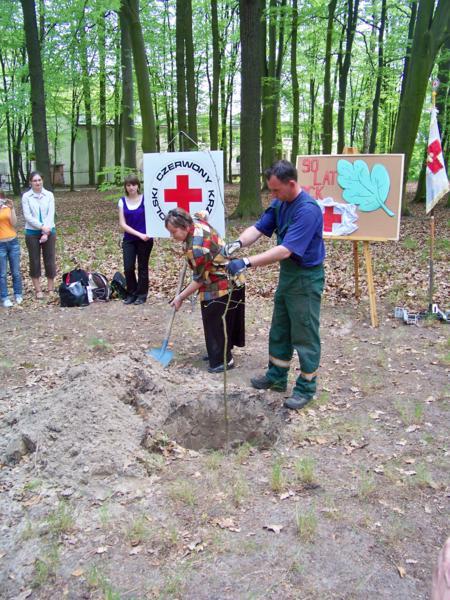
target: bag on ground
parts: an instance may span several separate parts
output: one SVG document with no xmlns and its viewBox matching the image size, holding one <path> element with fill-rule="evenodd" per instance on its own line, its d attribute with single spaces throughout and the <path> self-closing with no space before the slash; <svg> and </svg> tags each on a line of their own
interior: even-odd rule
<svg viewBox="0 0 450 600">
<path fill-rule="evenodd" d="M 120 272 L 116 272 L 111 280 L 111 284 L 112 296 L 121 299 L 125 299 L 128 295 L 126 287 L 126 281 L 124 276 Z"/>
<path fill-rule="evenodd" d="M 110 300 L 112 291 L 110 286 L 106 277 L 100 273 L 96 272 L 92 272 L 88 274 L 89 282 L 89 287 L 92 293 L 93 301 L 106 301 Z"/>
<path fill-rule="evenodd" d="M 89 303 L 89 297 L 88 290 L 89 280 L 88 273 L 82 269 L 75 269 L 67 273 L 63 274 L 62 282 L 59 288 L 60 304 L 63 307 L 72 307 L 87 306 Z"/>
</svg>

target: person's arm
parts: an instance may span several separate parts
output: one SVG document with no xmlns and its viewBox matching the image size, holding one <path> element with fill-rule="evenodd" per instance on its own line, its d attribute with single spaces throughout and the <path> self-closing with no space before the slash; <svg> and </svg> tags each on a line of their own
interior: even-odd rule
<svg viewBox="0 0 450 600">
<path fill-rule="evenodd" d="M 123 208 L 121 205 L 119 208 L 119 224 L 123 231 L 124 231 L 139 238 L 143 241 L 147 241 L 151 238 L 145 234 L 138 231 L 126 224 L 124 214 Z"/>
<path fill-rule="evenodd" d="M 184 300 L 193 294 L 201 287 L 202 283 L 197 281 L 191 281 L 191 283 L 181 292 L 174 298 L 171 304 L 178 312 Z"/>
<path fill-rule="evenodd" d="M 54 222 L 55 212 L 55 202 L 53 193 L 46 190 L 45 193 L 48 203 L 48 210 L 43 223 L 40 227 L 43 233 L 49 235 L 51 231 L 55 224 Z"/>
<path fill-rule="evenodd" d="M 14 205 L 11 199 L 7 199 L 6 202 L 6 206 L 10 208 L 11 211 L 10 220 L 12 226 L 15 227 L 17 223 L 17 216 L 16 214 Z"/>
<path fill-rule="evenodd" d="M 251 246 L 255 241 L 264 234 L 254 226 L 250 226 L 242 232 L 239 238 L 235 240 L 224 245 L 221 251 L 222 256 L 226 258 L 230 258 L 243 247 Z"/>
<path fill-rule="evenodd" d="M 35 229 L 40 230 L 42 229 L 42 224 L 38 219 L 34 217 L 30 207 L 29 198 L 26 193 L 22 197 L 22 203 L 23 213 L 26 223 L 30 225 Z"/>
<path fill-rule="evenodd" d="M 243 231 L 239 237 L 239 241 L 241 242 L 242 247 L 247 247 L 251 245 L 259 239 L 263 234 L 262 232 L 257 229 L 254 224 Z"/>
<path fill-rule="evenodd" d="M 254 267 L 265 266 L 273 263 L 278 262 L 287 258 L 291 255 L 291 251 L 282 245 L 278 245 L 262 253 L 248 257 L 249 262 L 249 266 Z"/>
</svg>

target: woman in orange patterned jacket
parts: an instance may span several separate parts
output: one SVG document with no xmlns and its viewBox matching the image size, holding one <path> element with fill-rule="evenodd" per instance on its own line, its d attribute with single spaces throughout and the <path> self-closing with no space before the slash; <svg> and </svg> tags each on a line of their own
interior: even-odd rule
<svg viewBox="0 0 450 600">
<path fill-rule="evenodd" d="M 224 243 L 217 232 L 206 220 L 204 213 L 196 213 L 193 217 L 181 207 L 168 212 L 165 219 L 165 225 L 173 239 L 182 242 L 186 259 L 193 273 L 192 282 L 173 299 L 172 304 L 178 311 L 186 298 L 198 291 L 201 304 L 201 311 L 209 365 L 208 371 L 212 373 L 224 372 L 225 338 L 222 317 L 226 310 L 227 347 L 226 352 L 226 361 L 228 370 L 235 366 L 231 351 L 234 346 L 244 347 L 245 343 L 245 288 L 242 275 L 232 280 L 227 274 L 222 263 L 226 261 L 220 253 Z"/>
</svg>

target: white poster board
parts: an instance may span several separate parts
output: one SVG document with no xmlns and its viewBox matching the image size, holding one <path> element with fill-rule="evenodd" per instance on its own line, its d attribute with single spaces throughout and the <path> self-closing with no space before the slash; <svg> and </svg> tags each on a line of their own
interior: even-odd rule
<svg viewBox="0 0 450 600">
<path fill-rule="evenodd" d="M 221 236 L 225 236 L 224 193 L 223 170 L 223 151 L 209 151 L 207 152 L 188 152 L 143 154 L 145 211 L 147 235 L 151 237 L 159 237 L 166 238 L 170 236 L 164 225 L 165 216 L 169 210 L 180 207 L 192 214 L 204 209 L 208 214 L 208 221 L 218 232 Z"/>
</svg>

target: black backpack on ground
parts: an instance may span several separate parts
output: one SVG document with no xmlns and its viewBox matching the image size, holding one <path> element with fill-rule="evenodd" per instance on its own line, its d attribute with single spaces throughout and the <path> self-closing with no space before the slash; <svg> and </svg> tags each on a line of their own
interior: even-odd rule
<svg viewBox="0 0 450 600">
<path fill-rule="evenodd" d="M 110 285 L 112 292 L 112 296 L 121 299 L 125 299 L 129 296 L 126 287 L 126 281 L 124 276 L 120 272 L 116 272 L 113 277 Z"/>
<path fill-rule="evenodd" d="M 89 303 L 88 287 L 89 283 L 88 273 L 81 269 L 75 269 L 67 273 L 63 274 L 62 282 L 59 288 L 60 304 L 63 307 L 72 307 L 87 306 Z"/>
<path fill-rule="evenodd" d="M 110 300 L 112 292 L 111 288 L 106 277 L 100 273 L 96 272 L 92 272 L 88 274 L 89 281 L 89 285 L 92 295 L 93 301 L 106 301 Z"/>
</svg>

